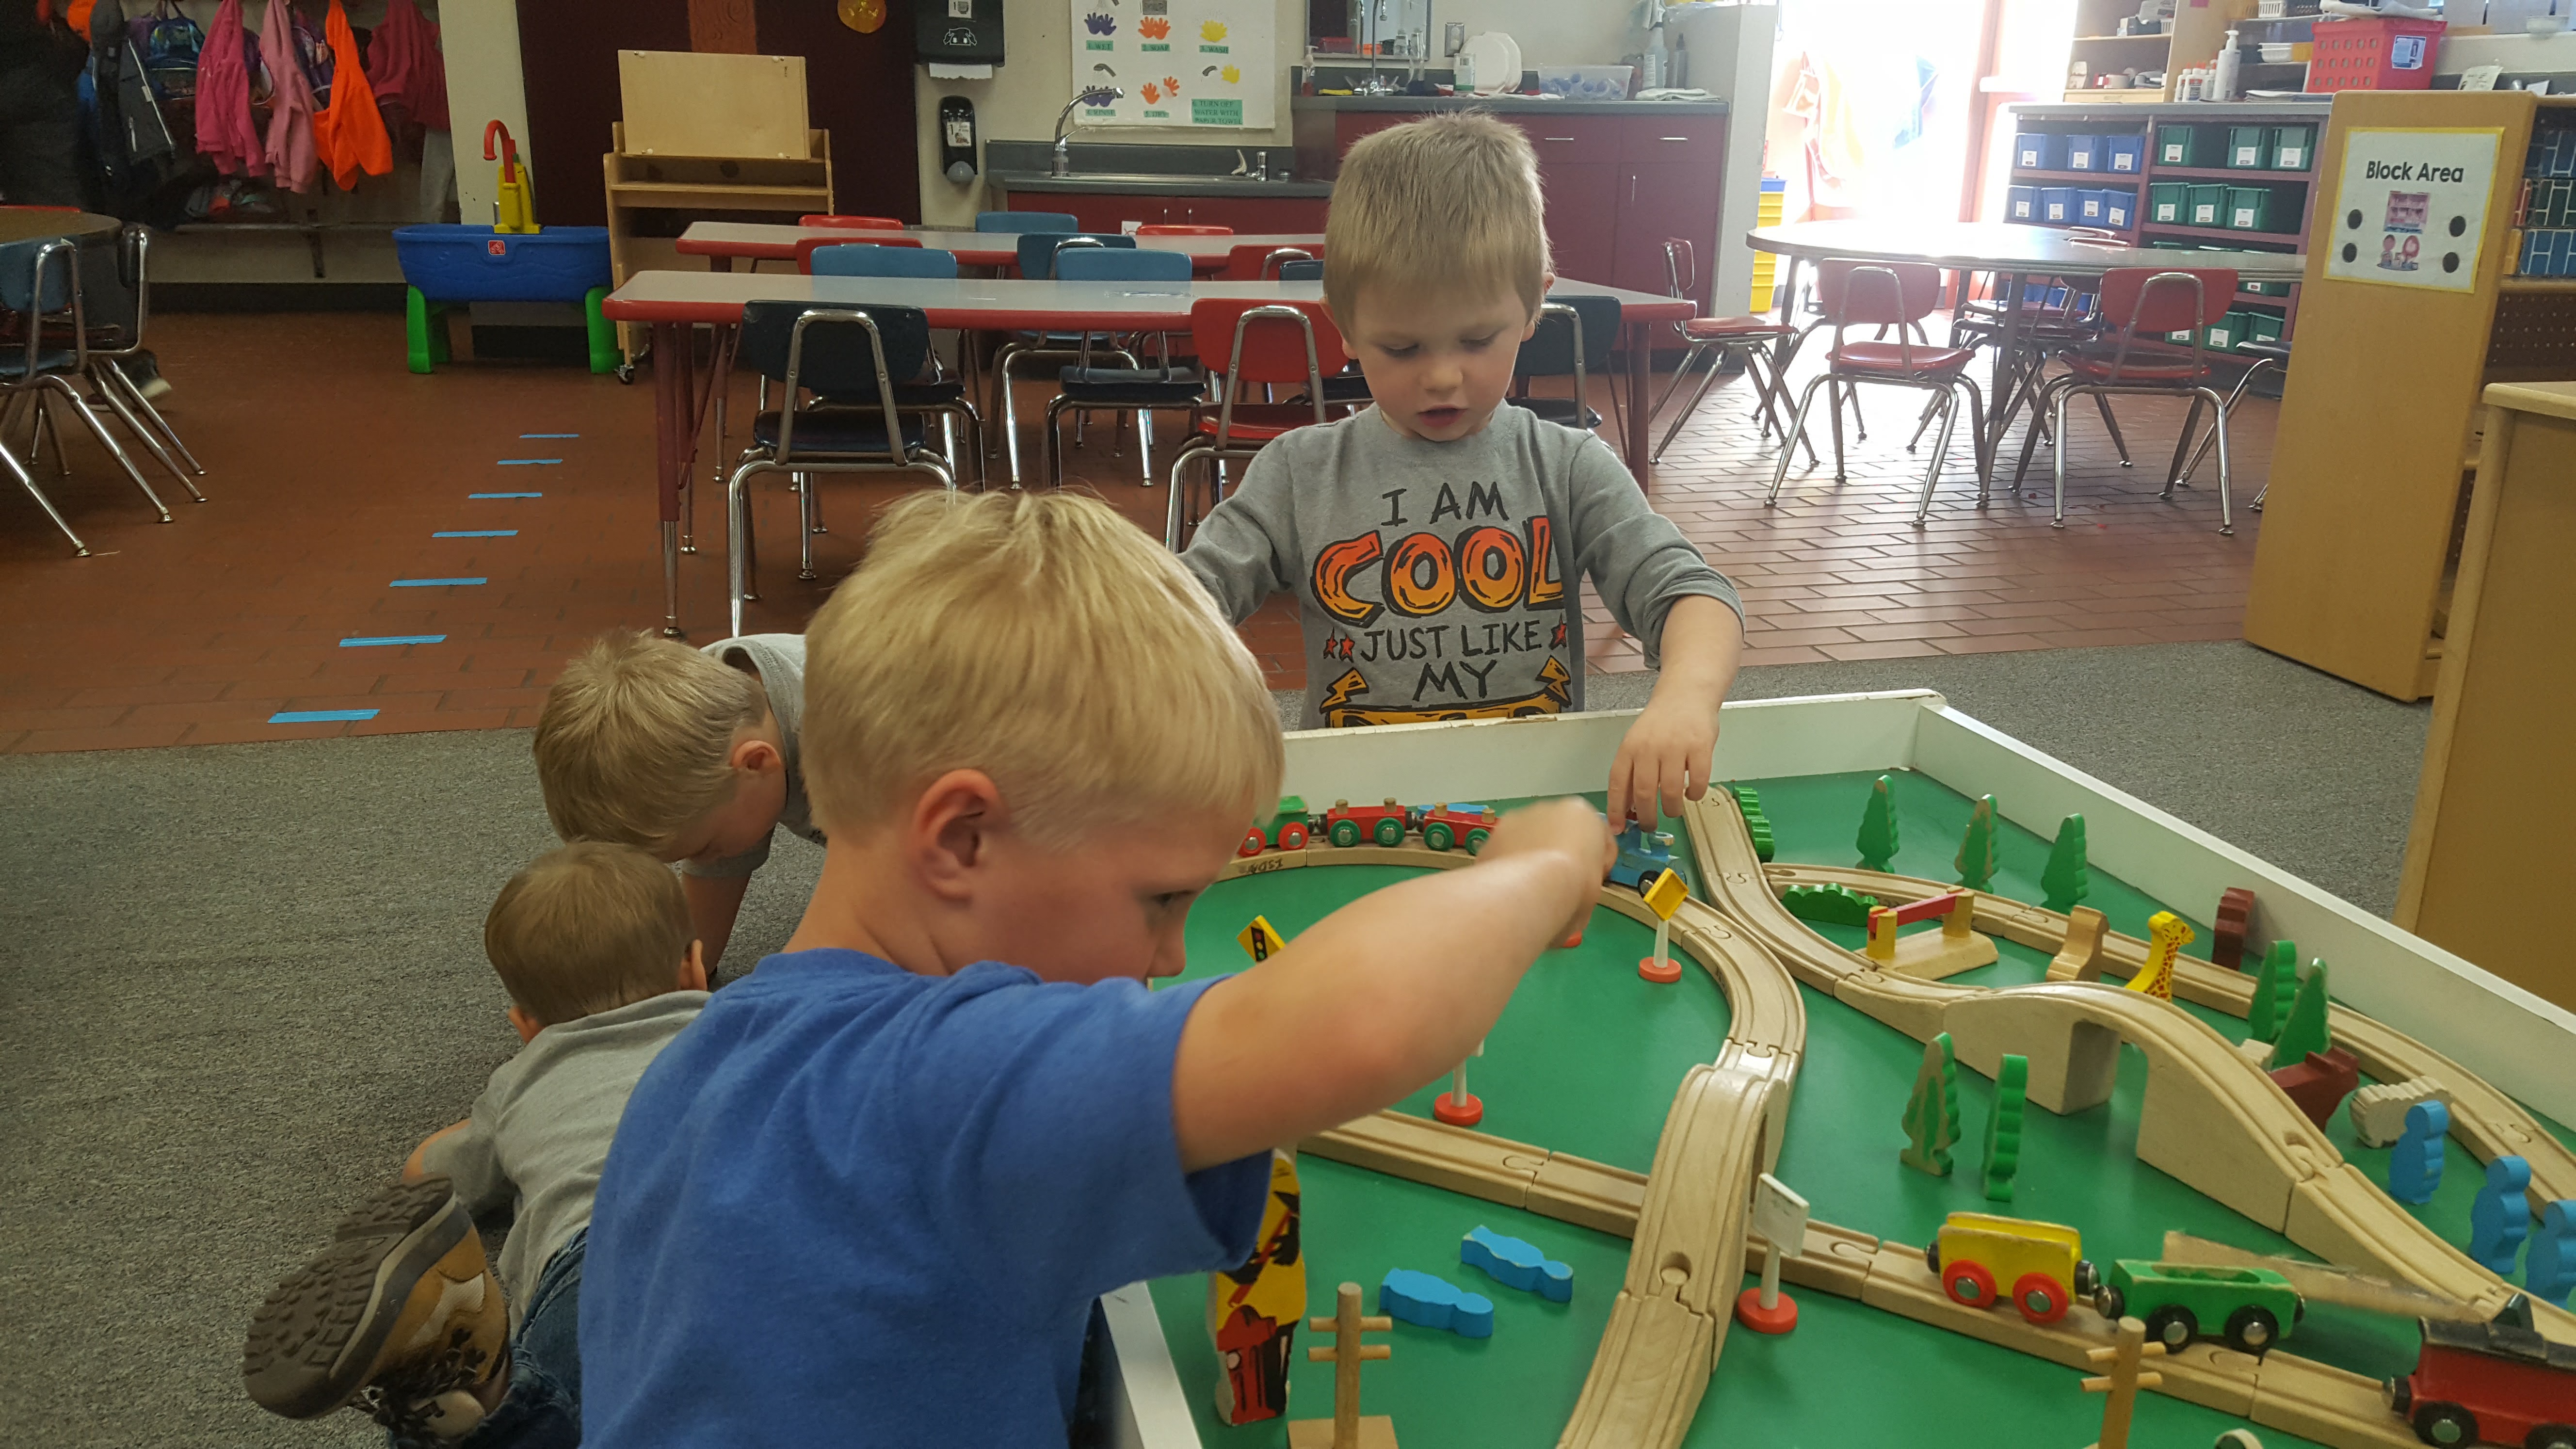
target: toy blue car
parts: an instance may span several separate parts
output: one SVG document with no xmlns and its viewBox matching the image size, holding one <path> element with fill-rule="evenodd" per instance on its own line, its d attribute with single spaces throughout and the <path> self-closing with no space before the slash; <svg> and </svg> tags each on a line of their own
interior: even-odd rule
<svg viewBox="0 0 2576 1449">
<path fill-rule="evenodd" d="M 1665 832 L 1649 832 L 1640 824 L 1631 821 L 1617 836 L 1618 856 L 1606 879 L 1611 883 L 1625 885 L 1641 893 L 1671 865 L 1674 836 Z"/>
</svg>

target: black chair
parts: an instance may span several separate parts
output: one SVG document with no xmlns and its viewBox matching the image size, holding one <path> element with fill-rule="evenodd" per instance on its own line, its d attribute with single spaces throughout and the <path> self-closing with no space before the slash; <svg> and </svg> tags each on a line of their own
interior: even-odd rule
<svg viewBox="0 0 2576 1449">
<path fill-rule="evenodd" d="M 1081 363 L 1087 334 L 1022 332 L 996 352 L 994 359 L 994 383 L 1000 394 L 1006 460 L 1012 486 L 1018 487 L 1022 480 L 1017 441 L 1017 413 L 1012 388 L 1013 364 L 1034 359 Z M 1028 280 L 1056 280 L 1055 254 L 1068 247 L 1135 248 L 1135 238 L 1124 234 L 1044 231 L 1020 233 L 1016 245 L 1019 273 Z M 1110 348 L 1107 354 L 1122 359 L 1130 369 L 1139 366 L 1133 355 L 1125 349 Z"/>
<path fill-rule="evenodd" d="M 1511 402 L 1555 423 L 1595 431 L 1603 419 L 1588 403 L 1588 359 L 1607 360 L 1616 346 L 1621 320 L 1621 304 L 1615 297 L 1577 296 L 1545 301 L 1535 332 L 1521 344 L 1515 366 L 1516 392 L 1532 377 L 1571 376 L 1574 394 L 1567 398 L 1515 396 Z"/>
<path fill-rule="evenodd" d="M 23 470 L 13 458 L 8 466 L 83 556 L 87 548 L 32 481 L 45 442 L 50 436 L 58 472 L 70 472 L 59 424 L 46 404 L 59 397 L 139 488 L 162 522 L 171 522 L 171 513 L 90 405 L 75 380 L 87 380 L 91 358 L 77 244 L 63 239 L 36 239 L 0 246 L 0 312 L 17 315 L 25 346 L 0 351 L 0 436 L 27 418 L 28 438 Z"/>
<path fill-rule="evenodd" d="M 1154 486 L 1152 414 L 1160 410 L 1186 413 L 1185 433 L 1194 431 L 1207 390 L 1206 379 L 1194 368 L 1171 363 L 1168 333 L 1157 333 L 1161 365 L 1155 368 L 1093 366 L 1091 334 L 1082 335 L 1079 361 L 1059 371 L 1059 393 L 1046 407 L 1046 481 L 1050 488 L 1061 488 L 1063 474 L 1062 413 L 1073 410 L 1078 418 L 1094 410 L 1136 414 L 1143 487 Z M 1059 251 L 1055 264 L 1060 280 L 1156 282 L 1186 294 L 1192 275 L 1192 261 L 1186 254 L 1174 251 L 1067 247 Z"/>
<path fill-rule="evenodd" d="M 1322 379 L 1326 406 L 1355 410 L 1374 401 L 1367 380 L 1354 361 L 1343 371 Z M 1294 249 L 1282 248 L 1278 254 L 1274 278 L 1280 281 L 1323 281 L 1324 261 L 1299 253 L 1293 257 L 1280 255 Z"/>
<path fill-rule="evenodd" d="M 958 383 L 915 383 L 930 357 L 930 328 L 921 309 L 894 306 L 852 307 L 763 300 L 745 304 L 737 356 L 742 365 L 782 385 L 782 408 L 758 413 L 751 426 L 752 441 L 727 481 L 729 617 L 734 634 L 743 632 L 743 605 L 756 594 L 756 549 L 747 491 L 750 480 L 760 473 L 928 472 L 953 492 L 957 485 L 952 465 L 924 443 L 924 418 L 964 407 Z M 972 435 L 981 440 L 971 407 L 962 409 Z M 808 540 L 804 577 L 811 578 L 810 529 L 799 528 Z"/>
</svg>

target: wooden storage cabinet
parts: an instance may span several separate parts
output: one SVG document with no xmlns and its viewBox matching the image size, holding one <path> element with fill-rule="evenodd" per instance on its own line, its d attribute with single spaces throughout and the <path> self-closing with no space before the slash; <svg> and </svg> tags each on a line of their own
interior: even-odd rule
<svg viewBox="0 0 2576 1449">
<path fill-rule="evenodd" d="M 1661 161 L 1622 167 L 1616 259 L 1613 275 L 1605 279 L 1610 285 L 1657 294 L 1667 292 L 1671 280 L 1662 245 L 1668 238 L 1702 239 L 1715 236 L 1721 204 L 1718 177 L 1713 170 L 1686 162 Z M 1710 252 L 1704 244 L 1699 247 L 1702 273 Z"/>
<path fill-rule="evenodd" d="M 637 213 L 654 211 L 772 214 L 751 219 L 781 220 L 833 210 L 829 136 L 824 130 L 807 130 L 808 157 L 736 156 L 692 156 L 630 152 L 624 122 L 612 124 L 613 150 L 603 157 L 613 282 L 621 286 L 634 271 L 690 266 L 696 259 L 681 260 L 667 238 L 638 235 Z M 618 323 L 621 350 L 630 364 L 640 350 L 641 332 L 634 324 Z"/>
</svg>

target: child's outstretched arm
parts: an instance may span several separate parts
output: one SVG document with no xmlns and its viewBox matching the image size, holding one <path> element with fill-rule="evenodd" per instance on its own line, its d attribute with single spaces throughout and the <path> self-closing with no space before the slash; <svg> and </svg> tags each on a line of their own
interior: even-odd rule
<svg viewBox="0 0 2576 1449">
<path fill-rule="evenodd" d="M 1742 626 L 1735 611 L 1713 596 L 1691 595 L 1674 600 L 1665 617 L 1661 640 L 1662 671 L 1647 706 L 1633 723 L 1613 761 L 1608 784 L 1607 809 L 1614 826 L 1632 817 L 1651 826 L 1660 814 L 1679 815 L 1684 801 L 1702 798 L 1708 786 L 1718 728 L 1718 711 L 1736 675 L 1743 641 Z"/>
<path fill-rule="evenodd" d="M 1532 961 L 1590 909 L 1616 851 L 1603 822 L 1587 803 L 1568 798 L 1524 808 L 1501 821 L 1474 865 L 1427 875 L 1365 896 L 1305 931 L 1285 950 L 1202 996 L 1183 1030 L 1174 1067 L 1173 1116 L 1184 1168 L 1191 1172 L 1308 1136 L 1386 1106 L 1452 1067 L 1486 1034 Z"/>
</svg>

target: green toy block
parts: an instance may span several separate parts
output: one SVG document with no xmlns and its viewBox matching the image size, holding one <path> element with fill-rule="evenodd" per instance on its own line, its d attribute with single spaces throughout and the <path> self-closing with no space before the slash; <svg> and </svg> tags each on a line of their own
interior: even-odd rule
<svg viewBox="0 0 2576 1449">
<path fill-rule="evenodd" d="M 1961 874 L 1959 884 L 1968 889 L 1986 891 L 1991 889 L 1991 881 L 1996 868 L 1995 815 L 1994 797 L 1989 794 L 1979 798 L 1965 831 L 1960 849 L 1954 860 L 1954 866 Z"/>
<path fill-rule="evenodd" d="M 1794 916 L 1805 921 L 1866 927 L 1870 911 L 1881 904 L 1876 897 L 1853 891 L 1837 883 L 1817 886 L 1792 886 L 1781 894 L 1782 905 Z"/>
<path fill-rule="evenodd" d="M 2248 1037 L 2253 1040 L 2274 1041 L 2279 1037 L 2284 1019 L 2296 988 L 2296 945 L 2287 939 L 2273 942 L 2266 959 L 2257 970 L 2248 1012 Z"/>
<path fill-rule="evenodd" d="M 433 372 L 436 364 L 451 360 L 445 304 L 428 301 L 416 287 L 406 287 L 406 333 L 409 371 L 419 375 Z"/>
<path fill-rule="evenodd" d="M 1876 871 L 1887 872 L 1898 848 L 1898 824 L 1892 802 L 1890 778 L 1884 774 L 1875 781 L 1856 840 L 1863 867 Z"/>
<path fill-rule="evenodd" d="M 1983 1187 L 1985 1197 L 1992 1202 L 2011 1202 L 2018 1162 L 2027 1088 L 2028 1064 L 2026 1056 L 2009 1054 L 2004 1055 L 1995 1078 L 1996 1099 L 1985 1140 Z"/>
<path fill-rule="evenodd" d="M 613 373 L 620 361 L 615 325 L 603 317 L 602 304 L 609 291 L 604 287 L 594 287 L 587 292 L 583 303 L 586 321 L 590 372 L 595 375 Z"/>
<path fill-rule="evenodd" d="M 1899 1154 L 1901 1163 L 1935 1176 L 1948 1176 L 1954 1168 L 1950 1150 L 1960 1138 L 1956 1065 L 1950 1035 L 1942 1032 L 1926 1043 L 1922 1065 L 1904 1119 L 1910 1145 Z"/>
<path fill-rule="evenodd" d="M 2045 908 L 2061 912 L 2067 911 L 2089 894 L 2085 821 L 2081 814 L 2070 814 L 2061 822 L 2041 879 Z"/>
<path fill-rule="evenodd" d="M 2309 1053 L 2326 1053 L 2332 1046 L 2329 1024 L 2328 971 L 2323 959 L 2317 959 L 2301 981 L 2276 1045 L 2272 1061 L 2285 1065 L 2305 1061 Z"/>
<path fill-rule="evenodd" d="M 1750 787 L 1736 786 L 1731 787 L 1760 861 L 1768 863 L 1775 858 L 1776 848 L 1774 833 L 1762 809 L 1758 793 Z"/>
</svg>

